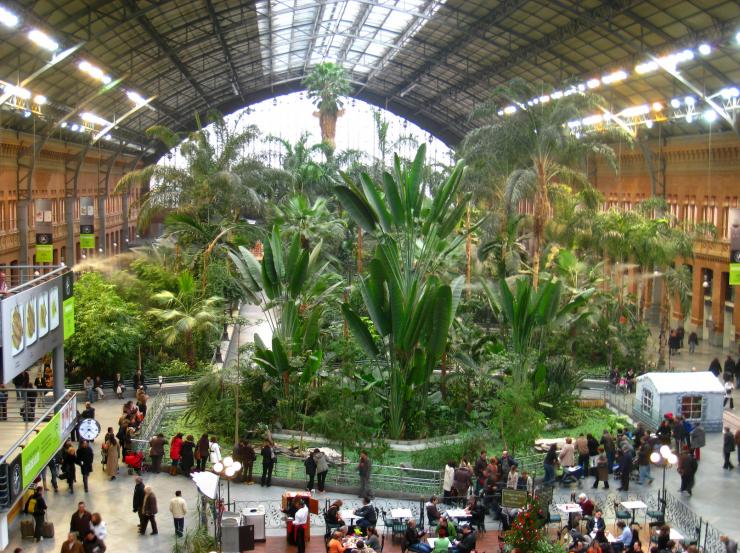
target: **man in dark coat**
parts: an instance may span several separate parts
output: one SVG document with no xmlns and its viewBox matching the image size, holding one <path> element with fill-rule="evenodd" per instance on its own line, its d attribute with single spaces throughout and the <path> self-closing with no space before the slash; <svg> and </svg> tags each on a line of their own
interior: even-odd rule
<svg viewBox="0 0 740 553">
<path fill-rule="evenodd" d="M 139 529 L 142 525 L 141 506 L 142 508 L 145 492 L 145 486 L 142 477 L 138 476 L 136 480 L 133 497 L 133 512 L 135 512 L 139 518 Z"/>
<path fill-rule="evenodd" d="M 681 485 L 680 492 L 686 491 L 691 497 L 696 472 L 698 467 L 696 460 L 690 452 L 688 447 L 684 446 L 684 450 L 679 459 L 678 466 L 678 472 L 681 477 Z"/>
<path fill-rule="evenodd" d="M 617 491 L 628 491 L 629 489 L 630 474 L 632 469 L 633 461 L 633 454 L 629 447 L 625 446 L 622 449 L 621 455 L 619 461 L 619 466 L 621 481 L 621 486 Z"/>
<path fill-rule="evenodd" d="M 274 449 L 267 440 L 261 449 L 262 465 L 261 486 L 271 486 L 272 474 L 276 458 Z"/>
<path fill-rule="evenodd" d="M 734 469 L 734 466 L 731 462 L 731 455 L 735 450 L 735 442 L 734 437 L 729 427 L 726 427 L 723 436 L 723 448 L 724 462 L 723 469 Z"/>
<path fill-rule="evenodd" d="M 83 483 L 85 492 L 88 492 L 88 476 L 93 470 L 94 455 L 92 450 L 87 441 L 83 440 L 80 444 L 80 446 L 77 452 L 76 462 L 80 467 L 80 471 L 82 475 Z"/>
<path fill-rule="evenodd" d="M 86 510 L 86 506 L 84 502 L 79 502 L 77 511 L 72 516 L 70 522 L 70 532 L 76 533 L 81 540 L 83 538 L 91 528 L 91 521 L 92 515 Z"/>
</svg>

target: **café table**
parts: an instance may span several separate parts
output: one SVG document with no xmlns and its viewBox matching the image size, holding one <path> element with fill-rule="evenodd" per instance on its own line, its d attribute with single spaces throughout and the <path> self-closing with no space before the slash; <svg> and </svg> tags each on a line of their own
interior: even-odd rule
<svg viewBox="0 0 740 553">
<path fill-rule="evenodd" d="M 447 509 L 446 514 L 449 518 L 453 518 L 456 520 L 464 519 L 468 519 L 472 517 L 471 513 L 464 509 L 457 508 L 453 509 Z"/>
<path fill-rule="evenodd" d="M 582 507 L 576 503 L 566 503 L 562 504 L 556 504 L 557 509 L 567 514 L 576 513 L 582 513 Z"/>
<path fill-rule="evenodd" d="M 609 531 L 605 531 L 605 536 L 606 538 L 609 543 L 613 543 L 617 541 L 617 540 Z M 596 531 L 592 531 L 589 536 L 593 539 L 592 540 L 596 538 Z"/>
<path fill-rule="evenodd" d="M 357 520 L 363 517 L 356 515 L 353 510 L 349 509 L 344 509 L 339 511 L 340 516 L 348 525 L 352 525 Z"/>
<path fill-rule="evenodd" d="M 635 517 L 637 509 L 647 509 L 647 505 L 643 502 L 638 500 L 633 500 L 629 501 L 622 501 L 621 504 L 623 507 L 632 511 L 632 517 L 631 524 L 635 524 Z"/>
<path fill-rule="evenodd" d="M 406 508 L 396 508 L 390 510 L 391 518 L 397 520 L 404 519 L 406 520 L 414 518 L 413 514 L 410 509 Z"/>
</svg>

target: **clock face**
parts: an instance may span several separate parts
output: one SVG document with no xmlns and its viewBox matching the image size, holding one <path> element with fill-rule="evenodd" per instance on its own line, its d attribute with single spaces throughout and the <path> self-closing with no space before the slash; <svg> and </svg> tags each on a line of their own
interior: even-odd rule
<svg viewBox="0 0 740 553">
<path fill-rule="evenodd" d="M 11 484 L 13 496 L 17 498 L 21 491 L 22 485 L 22 479 L 21 466 L 19 462 L 13 466 L 11 477 Z"/>
<path fill-rule="evenodd" d="M 731 258 L 732 256 L 732 262 L 736 263 L 740 263 L 740 250 L 733 250 L 732 253 Z"/>
<path fill-rule="evenodd" d="M 89 419 L 84 419 L 79 423 L 78 432 L 80 436 L 84 439 L 89 441 L 93 440 L 97 437 L 100 432 L 100 426 L 98 422 L 94 419 L 88 418 Z"/>
</svg>

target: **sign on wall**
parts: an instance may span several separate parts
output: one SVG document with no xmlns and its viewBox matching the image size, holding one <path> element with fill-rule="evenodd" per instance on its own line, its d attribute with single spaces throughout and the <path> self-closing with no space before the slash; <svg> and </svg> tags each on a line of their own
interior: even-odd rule
<svg viewBox="0 0 740 553">
<path fill-rule="evenodd" d="M 63 343 L 64 337 L 74 332 L 73 272 L 69 271 L 47 281 L 18 293 L 5 296 L 0 303 L 0 320 L 2 324 L 2 382 L 7 383 L 15 376 L 31 366 L 42 357 Z M 71 328 L 64 329 L 65 320 L 71 320 Z M 71 303 L 63 304 L 71 299 Z"/>
<path fill-rule="evenodd" d="M 740 208 L 729 208 L 729 215 L 730 249 L 730 262 L 729 285 L 740 285 Z"/>
<path fill-rule="evenodd" d="M 80 249 L 95 249 L 94 218 L 94 201 L 92 197 L 80 197 Z"/>
<path fill-rule="evenodd" d="M 47 199 L 36 199 L 34 204 L 35 210 L 35 231 L 36 235 L 35 254 L 35 259 L 37 263 L 53 263 L 53 238 L 52 209 L 51 200 Z"/>
</svg>

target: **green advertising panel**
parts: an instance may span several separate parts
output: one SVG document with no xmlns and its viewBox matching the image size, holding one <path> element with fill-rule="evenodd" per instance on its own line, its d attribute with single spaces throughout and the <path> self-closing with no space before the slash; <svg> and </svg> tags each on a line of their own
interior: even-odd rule
<svg viewBox="0 0 740 553">
<path fill-rule="evenodd" d="M 22 480 L 23 488 L 28 487 L 42 468 L 46 465 L 62 444 L 62 435 L 60 423 L 61 419 L 61 413 L 57 413 L 28 444 L 21 452 Z"/>
<path fill-rule="evenodd" d="M 75 331 L 75 319 L 74 315 L 75 307 L 75 300 L 73 296 L 63 301 L 63 320 L 64 338 L 65 340 L 73 335 Z"/>
<path fill-rule="evenodd" d="M 730 263 L 729 284 L 731 285 L 740 285 L 740 263 Z"/>
<path fill-rule="evenodd" d="M 95 234 L 80 234 L 80 249 L 95 249 Z"/>
<path fill-rule="evenodd" d="M 35 249 L 35 261 L 38 263 L 53 263 L 53 245 L 49 244 L 36 244 Z"/>
</svg>

